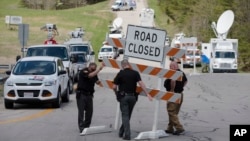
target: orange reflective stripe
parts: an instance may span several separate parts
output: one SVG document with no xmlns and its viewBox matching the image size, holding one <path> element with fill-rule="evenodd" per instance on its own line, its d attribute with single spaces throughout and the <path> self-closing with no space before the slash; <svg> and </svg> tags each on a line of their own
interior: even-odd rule
<svg viewBox="0 0 250 141">
<path fill-rule="evenodd" d="M 141 93 L 143 91 L 142 88 L 137 86 L 136 88 L 136 92 L 139 93 Z"/>
<path fill-rule="evenodd" d="M 178 81 L 182 81 L 182 76 L 181 76 L 176 80 Z"/>
<path fill-rule="evenodd" d="M 148 74 L 152 75 L 156 75 L 163 69 L 159 68 L 155 68 Z"/>
<path fill-rule="evenodd" d="M 109 88 L 113 89 L 113 85 L 114 85 L 112 81 L 106 81 L 109 87 Z"/>
<path fill-rule="evenodd" d="M 120 69 L 119 68 L 119 66 L 114 59 L 109 59 L 110 64 L 111 62 L 112 67 Z"/>
<path fill-rule="evenodd" d="M 174 56 L 179 50 L 180 49 L 173 48 L 166 54 L 169 56 Z"/>
<path fill-rule="evenodd" d="M 181 99 L 180 98 L 176 100 L 175 103 L 179 103 L 180 105 Z"/>
<path fill-rule="evenodd" d="M 161 99 L 164 100 L 169 100 L 174 94 L 169 92 L 168 93 L 164 95 Z"/>
<path fill-rule="evenodd" d="M 146 65 L 142 65 L 136 64 L 138 68 L 140 71 L 141 72 L 142 72 L 148 67 Z"/>
<path fill-rule="evenodd" d="M 122 47 L 123 45 L 122 44 L 118 38 L 112 38 L 113 41 L 116 46 L 117 47 L 123 48 Z"/>
<path fill-rule="evenodd" d="M 154 90 L 154 89 L 150 91 L 149 94 L 153 97 L 154 97 L 158 94 L 159 90 Z"/>
<path fill-rule="evenodd" d="M 171 78 L 175 73 L 175 71 L 173 70 L 169 70 L 164 76 L 164 77 L 169 78 Z"/>
</svg>

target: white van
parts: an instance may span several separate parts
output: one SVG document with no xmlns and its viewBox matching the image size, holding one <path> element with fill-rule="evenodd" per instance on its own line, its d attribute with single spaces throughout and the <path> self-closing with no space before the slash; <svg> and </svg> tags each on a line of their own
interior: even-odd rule
<svg viewBox="0 0 250 141">
<path fill-rule="evenodd" d="M 115 47 L 107 45 L 103 45 L 100 49 L 98 55 L 98 60 L 99 62 L 103 60 L 104 57 L 107 57 L 109 59 L 115 59 L 119 56 L 118 51 L 119 50 Z"/>
<path fill-rule="evenodd" d="M 115 2 L 111 7 L 112 11 L 129 10 L 133 10 L 136 9 L 136 4 L 135 0 L 116 0 Z"/>
</svg>

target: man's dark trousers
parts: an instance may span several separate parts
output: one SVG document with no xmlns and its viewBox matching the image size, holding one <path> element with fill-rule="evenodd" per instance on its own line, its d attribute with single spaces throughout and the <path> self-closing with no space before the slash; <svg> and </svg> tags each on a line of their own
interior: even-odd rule
<svg viewBox="0 0 250 141">
<path fill-rule="evenodd" d="M 134 106 L 136 102 L 136 98 L 135 96 L 131 96 L 127 95 L 123 97 L 120 102 L 120 107 L 122 115 L 122 124 L 120 128 L 119 135 L 121 137 L 122 137 L 124 133 L 124 137 L 126 138 L 130 138 L 130 119 Z"/>
<path fill-rule="evenodd" d="M 93 96 L 88 94 L 82 94 L 84 93 L 80 94 L 81 95 L 77 97 L 78 114 L 78 124 L 80 132 L 83 130 L 85 129 L 83 128 L 88 128 L 90 126 L 92 118 L 93 112 Z M 85 112 L 85 116 L 84 114 Z"/>
</svg>

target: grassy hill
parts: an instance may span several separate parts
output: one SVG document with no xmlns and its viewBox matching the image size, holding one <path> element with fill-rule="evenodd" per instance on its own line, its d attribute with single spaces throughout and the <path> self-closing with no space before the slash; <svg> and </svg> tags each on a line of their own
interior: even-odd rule
<svg viewBox="0 0 250 141">
<path fill-rule="evenodd" d="M 58 43 L 63 43 L 69 37 L 68 33 L 73 30 L 77 27 L 83 27 L 85 30 L 85 39 L 90 40 L 96 52 L 101 46 L 105 38 L 106 33 L 108 30 L 108 26 L 110 22 L 116 17 L 110 10 L 109 1 L 100 2 L 100 3 L 83 7 L 65 10 L 49 10 L 51 11 L 29 9 L 21 7 L 18 0 L 0 0 L 0 17 L 1 21 L 0 28 L 0 64 L 12 63 L 15 62 L 15 55 L 21 55 L 21 46 L 18 39 L 18 27 L 12 26 L 12 31 L 5 24 L 5 19 L 4 21 L 6 15 L 15 16 L 22 16 L 23 24 L 29 24 L 29 38 L 27 46 L 38 44 L 42 44 L 47 37 L 47 33 L 39 29 L 47 23 L 52 23 L 57 25 L 59 36 L 55 36 Z"/>
</svg>

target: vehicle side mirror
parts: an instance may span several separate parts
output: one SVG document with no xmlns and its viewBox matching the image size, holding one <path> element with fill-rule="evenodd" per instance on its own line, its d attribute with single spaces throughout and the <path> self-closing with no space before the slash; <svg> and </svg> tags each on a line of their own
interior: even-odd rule
<svg viewBox="0 0 250 141">
<path fill-rule="evenodd" d="M 59 75 L 66 74 L 68 72 L 65 70 L 61 70 L 60 72 L 59 70 Z"/>
<path fill-rule="evenodd" d="M 95 55 L 95 52 L 93 51 L 91 51 L 90 55 Z"/>
<path fill-rule="evenodd" d="M 124 52 L 124 50 L 123 49 L 119 49 L 118 53 L 121 54 L 125 53 Z"/>
<path fill-rule="evenodd" d="M 77 57 L 76 56 L 72 56 L 71 55 L 70 60 L 72 63 L 76 63 L 77 61 Z"/>
<path fill-rule="evenodd" d="M 19 56 L 18 54 L 16 57 L 16 62 L 21 58 L 20 54 Z"/>
<path fill-rule="evenodd" d="M 11 74 L 11 70 L 9 70 L 5 72 L 8 76 L 9 75 Z"/>
</svg>

